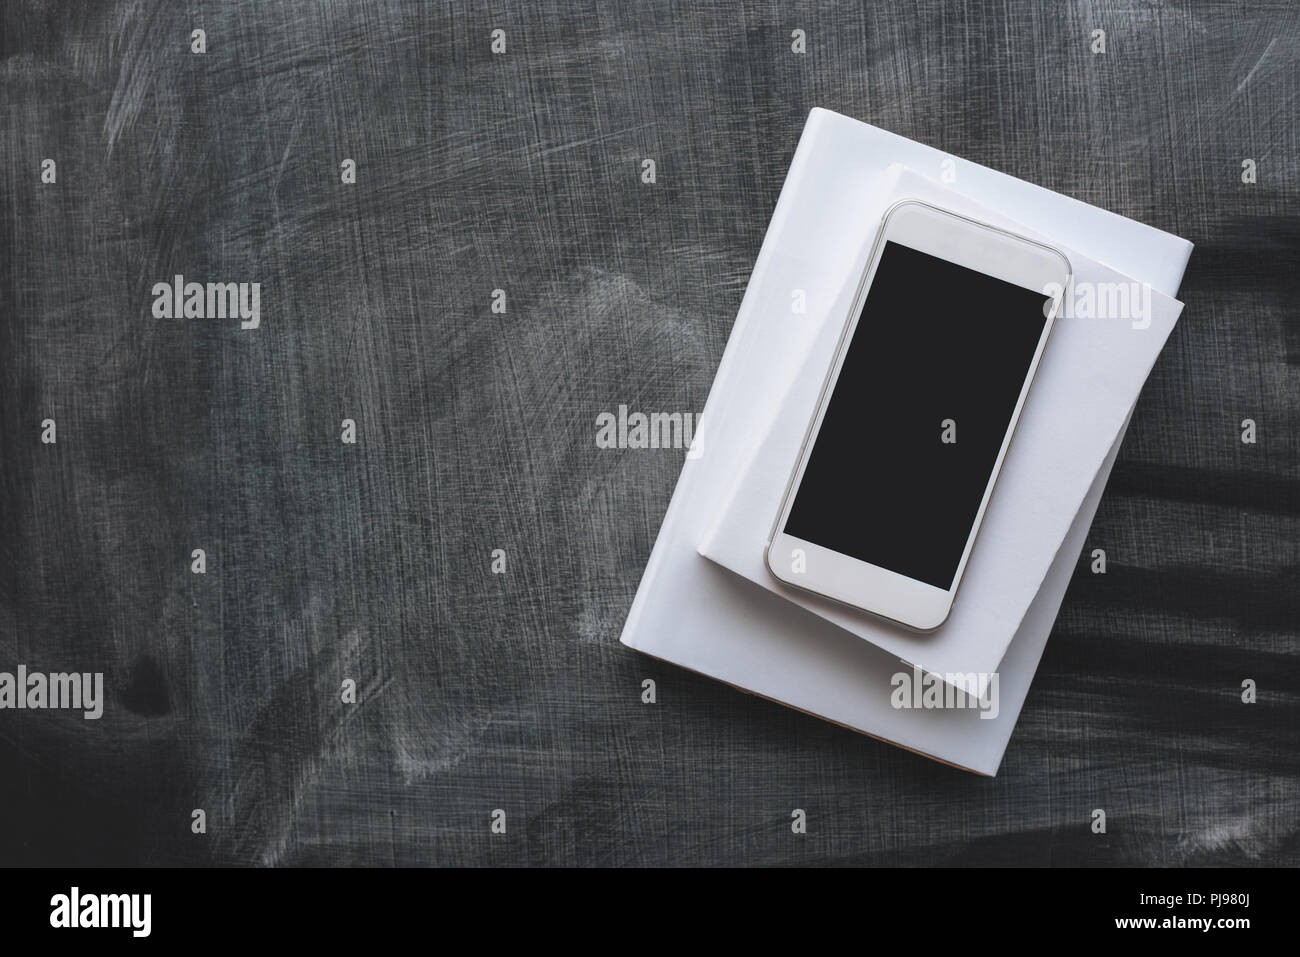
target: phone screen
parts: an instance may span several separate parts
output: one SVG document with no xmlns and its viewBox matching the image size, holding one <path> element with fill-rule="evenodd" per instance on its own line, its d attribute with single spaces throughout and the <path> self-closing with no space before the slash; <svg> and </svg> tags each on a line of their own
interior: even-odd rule
<svg viewBox="0 0 1300 957">
<path fill-rule="evenodd" d="M 1047 319 L 1046 295 L 887 240 L 783 530 L 787 534 L 948 591 L 952 585 Z"/>
</svg>

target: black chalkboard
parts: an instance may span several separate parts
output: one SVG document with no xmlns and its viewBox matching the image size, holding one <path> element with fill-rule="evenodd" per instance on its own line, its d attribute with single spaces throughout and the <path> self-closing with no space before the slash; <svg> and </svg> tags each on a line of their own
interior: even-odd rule
<svg viewBox="0 0 1300 957">
<path fill-rule="evenodd" d="M 104 712 L 0 710 L 0 863 L 121 864 L 1295 864 L 1300 858 L 1300 290 L 1296 122 L 1300 8 L 1289 2 L 809 4 L 425 4 L 13 0 L 0 13 L 0 669 L 104 673 Z M 683 459 L 682 451 L 597 449 L 595 417 L 618 407 L 701 410 L 803 122 L 821 105 L 1192 239 L 1182 321 L 1151 375 L 1088 542 L 1109 555 L 1105 576 L 1081 562 L 998 778 L 980 779 L 637 655 L 616 641 Z M 208 308 L 207 283 L 259 283 L 258 327 Z M 204 283 L 190 317 L 161 317 L 156 284 Z M 807 809 L 808 834 L 790 834 L 790 808 Z M 640 702 L 645 677 L 657 680 L 657 704 Z M 1095 808 L 1107 810 L 1107 834 L 1090 828 Z"/>
</svg>

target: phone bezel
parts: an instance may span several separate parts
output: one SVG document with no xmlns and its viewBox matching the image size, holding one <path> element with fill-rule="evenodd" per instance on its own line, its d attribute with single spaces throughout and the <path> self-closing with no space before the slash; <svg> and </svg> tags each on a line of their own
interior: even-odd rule
<svg viewBox="0 0 1300 957">
<path fill-rule="evenodd" d="M 783 531 L 829 401 L 860 318 L 886 242 L 892 241 L 1035 291 L 1066 290 L 1072 272 L 1068 257 L 1052 246 L 919 200 L 907 199 L 894 204 L 886 212 L 843 327 L 837 347 L 765 549 L 765 564 L 772 575 L 783 583 L 869 613 L 915 631 L 932 632 L 948 619 L 1022 411 L 1061 308 L 1061 295 L 1057 295 L 1045 323 L 950 587 L 943 589 L 795 537 Z M 793 556 L 794 549 L 804 549 L 807 568 L 799 574 L 773 563 L 773 553 Z"/>
</svg>

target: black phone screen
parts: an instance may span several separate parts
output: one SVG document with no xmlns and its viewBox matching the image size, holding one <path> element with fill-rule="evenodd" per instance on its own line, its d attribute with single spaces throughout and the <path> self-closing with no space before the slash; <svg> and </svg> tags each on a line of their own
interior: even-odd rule
<svg viewBox="0 0 1300 957">
<path fill-rule="evenodd" d="M 887 240 L 784 528 L 787 534 L 946 590 L 952 585 L 1046 322 L 1046 295 Z"/>
</svg>

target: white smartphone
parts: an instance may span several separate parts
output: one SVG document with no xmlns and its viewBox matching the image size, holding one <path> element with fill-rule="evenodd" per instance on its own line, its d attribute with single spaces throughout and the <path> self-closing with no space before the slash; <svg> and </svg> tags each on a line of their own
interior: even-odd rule
<svg viewBox="0 0 1300 957">
<path fill-rule="evenodd" d="M 766 565 L 778 580 L 919 631 L 933 631 L 947 620 L 1003 462 L 1070 279 L 1071 266 L 1057 249 L 919 201 L 896 203 L 885 216 L 766 548 Z"/>
</svg>

